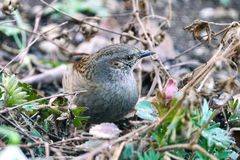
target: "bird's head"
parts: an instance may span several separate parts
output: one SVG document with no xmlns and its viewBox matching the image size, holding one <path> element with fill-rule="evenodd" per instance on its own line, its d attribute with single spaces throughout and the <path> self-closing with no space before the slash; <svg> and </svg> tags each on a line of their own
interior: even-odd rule
<svg viewBox="0 0 240 160">
<path fill-rule="evenodd" d="M 104 48 L 100 50 L 92 57 L 92 62 L 93 60 L 96 65 L 95 64 L 95 69 L 105 71 L 108 73 L 110 72 L 122 74 L 123 73 L 128 73 L 132 71 L 133 67 L 136 63 L 139 60 L 144 57 L 149 56 L 155 54 L 154 52 L 146 50 L 139 50 L 136 48 L 132 46 L 124 44 L 114 44 L 116 45 L 111 45 Z"/>
</svg>

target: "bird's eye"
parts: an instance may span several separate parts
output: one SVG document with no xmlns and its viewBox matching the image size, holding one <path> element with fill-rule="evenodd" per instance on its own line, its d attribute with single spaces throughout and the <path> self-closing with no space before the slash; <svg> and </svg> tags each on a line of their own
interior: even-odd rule
<svg viewBox="0 0 240 160">
<path fill-rule="evenodd" d="M 128 57 L 127 55 L 127 60 L 130 60 L 128 61 L 133 60 L 134 56 L 130 55 Z"/>
<path fill-rule="evenodd" d="M 118 68 L 122 68 L 124 65 L 122 62 L 118 61 L 113 61 L 111 62 L 114 67 Z"/>
</svg>

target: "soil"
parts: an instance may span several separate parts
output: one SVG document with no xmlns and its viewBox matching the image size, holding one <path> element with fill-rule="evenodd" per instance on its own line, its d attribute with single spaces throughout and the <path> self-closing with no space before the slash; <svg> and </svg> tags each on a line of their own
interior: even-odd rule
<svg viewBox="0 0 240 160">
<path fill-rule="evenodd" d="M 204 9 L 209 8 L 213 8 L 211 9 L 216 10 L 218 8 L 223 8 L 224 10 L 228 10 L 232 9 L 237 12 L 238 17 L 239 16 L 239 12 L 238 12 L 240 5 L 240 1 L 238 0 L 229 0 L 229 3 L 230 2 L 228 6 L 224 6 L 220 1 L 220 0 L 211 1 L 207 0 L 199 0 L 195 1 L 191 0 L 173 0 L 172 3 L 172 17 L 171 26 L 167 32 L 168 32 L 173 40 L 175 48 L 180 53 L 193 46 L 199 42 L 195 41 L 192 36 L 191 33 L 186 32 L 183 28 L 191 24 L 194 20 L 199 19 L 216 22 L 218 23 L 222 22 L 226 23 L 230 23 L 234 21 L 238 21 L 238 19 L 236 19 L 230 16 L 221 16 L 217 17 L 211 16 L 210 15 L 208 19 L 201 18 L 201 16 L 200 12 Z M 158 4 L 157 7 L 160 11 L 166 14 L 167 12 L 167 7 L 166 7 L 168 2 L 169 1 L 165 0 L 164 4 Z M 198 52 L 205 52 L 208 54 L 214 48 L 210 45 L 206 46 L 206 45 Z M 199 56 L 195 55 L 199 58 L 203 58 L 202 53 L 196 53 L 200 55 Z M 197 52 L 191 51 L 190 54 L 194 54 Z M 162 3 L 162 1 L 161 1 L 157 3 Z M 207 14 L 206 11 L 205 14 Z"/>
</svg>

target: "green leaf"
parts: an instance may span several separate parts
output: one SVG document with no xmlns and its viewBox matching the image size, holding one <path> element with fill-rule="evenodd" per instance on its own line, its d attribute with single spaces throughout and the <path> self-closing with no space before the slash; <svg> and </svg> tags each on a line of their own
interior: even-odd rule
<svg viewBox="0 0 240 160">
<path fill-rule="evenodd" d="M 218 0 L 220 1 L 220 5 L 221 3 L 224 7 L 228 7 L 230 5 L 231 1 L 232 0 Z"/>
<path fill-rule="evenodd" d="M 72 16 L 76 16 L 79 12 L 90 15 L 103 16 L 108 16 L 109 14 L 108 10 L 104 5 L 103 1 L 101 0 L 80 0 L 70 0 L 72 1 L 67 0 L 63 0 L 63 1 L 54 4 L 54 7 L 67 13 Z M 47 8 L 44 13 L 47 14 L 53 14 L 53 18 L 59 19 L 62 15 L 50 8 Z"/>
<path fill-rule="evenodd" d="M 9 76 L 3 75 L 2 80 L 2 85 L 3 87 L 0 86 L 1 93 L 2 92 L 6 93 L 2 95 L 4 95 L 3 98 L 9 108 L 10 107 L 23 103 L 27 101 L 26 98 L 28 97 L 27 92 L 23 91 L 23 88 L 19 86 L 19 85 L 18 81 L 14 75 Z"/>
<path fill-rule="evenodd" d="M 82 128 L 83 126 L 83 122 L 87 121 L 90 117 L 86 116 L 75 116 L 73 120 L 74 127 L 78 128 Z"/>
<path fill-rule="evenodd" d="M 210 147 L 214 145 L 222 147 L 226 149 L 232 144 L 236 142 L 233 141 L 233 138 L 229 136 L 229 134 L 224 130 L 218 127 L 218 123 L 217 125 L 214 121 L 213 123 L 210 123 L 208 127 L 204 130 L 202 131 L 201 135 L 205 138 L 207 139 L 208 145 Z M 202 106 L 202 111 L 201 126 L 202 126 L 207 123 L 207 122 L 211 116 L 213 112 L 213 111 L 210 110 L 206 99 L 204 99 L 204 102 Z"/>
<path fill-rule="evenodd" d="M 239 156 L 239 154 L 234 151 L 230 151 L 229 157 L 233 160 L 237 160 Z"/>
<path fill-rule="evenodd" d="M 151 102 L 144 100 L 139 102 L 138 102 L 136 106 L 135 105 L 136 112 L 137 110 L 136 115 L 142 119 L 150 121 L 155 121 L 157 119 L 158 115 L 155 109 L 152 105 Z"/>
<path fill-rule="evenodd" d="M 21 33 L 21 30 L 19 29 L 15 26 L 11 25 L 5 26 L 1 25 L 0 28 L 0 32 L 1 32 L 7 36 L 11 36 L 16 35 Z"/>
<path fill-rule="evenodd" d="M 151 149 L 150 151 L 146 152 L 145 152 L 141 155 L 139 155 L 138 159 L 141 160 L 159 160 L 160 158 L 160 154 L 155 152 L 155 151 Z"/>
<path fill-rule="evenodd" d="M 83 122 L 85 122 L 91 117 L 87 116 L 80 115 L 88 109 L 85 107 L 78 107 L 76 108 L 75 108 L 71 110 L 74 117 L 73 120 L 74 127 L 78 128 L 82 128 L 83 126 Z"/>
<path fill-rule="evenodd" d="M 134 156 L 134 145 L 131 143 L 127 144 L 124 146 L 124 149 L 120 157 L 120 160 L 128 160 L 133 158 Z"/>
<path fill-rule="evenodd" d="M 41 62 L 41 63 L 47 66 L 53 67 L 54 68 L 59 66 L 65 63 L 57 61 L 43 60 L 39 62 Z"/>
<path fill-rule="evenodd" d="M 0 126 L 0 134 L 6 137 L 7 137 L 8 141 L 7 140 L 8 144 L 19 144 L 21 142 L 21 138 L 19 134 L 17 133 L 15 129 L 8 127 L 4 126 Z"/>
<path fill-rule="evenodd" d="M 25 111 L 30 112 L 32 112 L 38 108 L 34 106 L 38 105 L 37 104 L 33 105 L 35 104 L 27 104 L 29 105 L 25 105 L 22 107 Z"/>
<path fill-rule="evenodd" d="M 84 112 L 88 109 L 86 107 L 79 107 L 75 108 L 71 110 L 74 116 L 77 116 L 82 115 L 80 114 Z"/>
<path fill-rule="evenodd" d="M 167 128 L 167 126 L 165 125 L 160 125 L 162 126 L 158 126 L 155 131 L 154 131 L 152 135 L 153 135 L 153 137 L 159 144 L 161 146 L 167 143 L 169 142 L 167 142 L 169 138 L 166 138 Z"/>
<path fill-rule="evenodd" d="M 202 115 L 203 113 L 201 121 L 201 126 L 202 126 L 207 123 L 207 122 L 211 116 L 213 112 L 213 111 L 210 110 L 208 104 L 207 100 L 205 99 L 204 98 L 204 102 L 202 106 Z"/>
<path fill-rule="evenodd" d="M 63 97 L 57 97 L 57 99 L 56 97 L 52 103 L 54 105 L 59 107 L 63 106 L 67 106 L 68 105 L 68 101 L 67 98 Z"/>
<path fill-rule="evenodd" d="M 28 96 L 26 97 L 27 101 L 30 101 L 42 98 L 43 97 L 39 95 L 36 90 L 32 88 L 32 86 L 28 84 L 19 82 L 18 85 L 18 86 L 22 88 L 22 91 L 26 92 Z M 41 100 L 43 101 L 40 101 L 37 103 L 42 104 L 46 104 L 49 102 L 45 100 Z"/>
<path fill-rule="evenodd" d="M 202 136 L 206 138 L 208 142 L 208 146 L 210 147 L 214 145 L 222 147 L 226 149 L 232 144 L 236 143 L 234 142 L 232 137 L 230 137 L 228 133 L 224 130 L 220 128 L 216 127 L 214 128 L 208 128 L 204 130 L 201 134 Z"/>
<path fill-rule="evenodd" d="M 31 135 L 35 137 L 42 138 L 42 137 L 41 133 L 36 130 L 37 129 L 32 129 L 31 131 Z"/>
</svg>

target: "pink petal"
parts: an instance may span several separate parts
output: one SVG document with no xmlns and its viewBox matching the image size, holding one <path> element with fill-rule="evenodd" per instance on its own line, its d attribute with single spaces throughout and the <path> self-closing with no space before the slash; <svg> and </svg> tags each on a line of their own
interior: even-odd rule
<svg viewBox="0 0 240 160">
<path fill-rule="evenodd" d="M 164 87 L 163 92 L 165 93 L 167 101 L 168 100 L 170 100 L 174 97 L 178 90 L 178 88 L 174 80 L 172 79 L 168 79 L 168 80 Z"/>
</svg>

